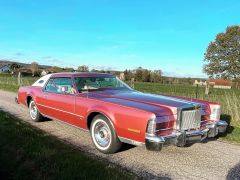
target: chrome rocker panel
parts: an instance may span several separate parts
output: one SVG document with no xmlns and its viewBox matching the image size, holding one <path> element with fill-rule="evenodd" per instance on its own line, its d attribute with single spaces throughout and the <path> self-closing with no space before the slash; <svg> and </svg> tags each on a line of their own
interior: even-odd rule
<svg viewBox="0 0 240 180">
<path fill-rule="evenodd" d="M 171 144 L 182 147 L 186 145 L 187 144 L 191 144 L 195 143 L 200 142 L 206 138 L 209 137 L 214 137 L 218 135 L 219 133 L 223 133 L 226 132 L 226 129 L 228 125 L 225 121 L 219 121 L 208 123 L 206 128 L 201 130 L 189 131 L 185 131 L 179 132 L 181 131 L 176 131 L 171 134 L 164 136 L 155 136 L 147 135 L 145 139 L 145 144 L 147 149 L 149 150 L 158 151 L 162 149 L 163 145 L 167 145 Z"/>
</svg>

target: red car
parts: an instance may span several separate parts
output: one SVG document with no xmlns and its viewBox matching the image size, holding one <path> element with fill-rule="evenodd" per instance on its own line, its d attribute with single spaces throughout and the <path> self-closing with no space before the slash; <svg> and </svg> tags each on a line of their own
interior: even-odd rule
<svg viewBox="0 0 240 180">
<path fill-rule="evenodd" d="M 162 146 L 168 144 L 173 144 L 179 146 L 185 146 L 186 144 L 199 142 L 208 137 L 214 137 L 220 133 L 226 132 L 227 123 L 220 120 L 220 105 L 212 102 L 184 98 L 150 94 L 137 91 L 133 89 L 116 77 L 110 74 L 94 73 L 58 73 L 45 76 L 41 78 L 31 86 L 21 87 L 18 92 L 17 102 L 25 105 L 29 108 L 30 116 L 33 121 L 40 121 L 45 117 L 57 119 L 65 122 L 79 128 L 89 130 L 94 144 L 98 150 L 104 153 L 113 153 L 119 150 L 122 143 L 127 143 L 135 145 L 145 145 L 148 150 L 161 150 Z"/>
</svg>

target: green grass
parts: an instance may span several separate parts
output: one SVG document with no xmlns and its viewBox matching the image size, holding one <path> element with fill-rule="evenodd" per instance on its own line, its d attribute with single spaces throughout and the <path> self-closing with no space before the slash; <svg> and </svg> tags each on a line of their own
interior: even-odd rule
<svg viewBox="0 0 240 180">
<path fill-rule="evenodd" d="M 103 162 L 84 153 L 74 149 L 69 145 L 67 145 L 53 137 L 44 133 L 44 132 L 31 126 L 23 122 L 19 119 L 5 112 L 0 111 L 0 175 L 1 179 L 74 179 L 134 179 L 136 177 L 123 170 L 105 162 Z"/>
<path fill-rule="evenodd" d="M 14 77 L 9 74 L 0 74 L 0 89 L 14 92 L 18 92 L 17 91 L 19 87 L 18 82 L 18 78 L 16 77 Z M 22 85 L 30 85 L 38 79 L 40 77 L 33 77 L 29 76 L 31 77 L 23 77 L 22 80 Z"/>
<path fill-rule="evenodd" d="M 236 126 L 230 126 L 228 129 L 226 134 L 220 136 L 219 138 L 224 141 L 235 143 L 240 143 L 240 127 Z"/>
</svg>

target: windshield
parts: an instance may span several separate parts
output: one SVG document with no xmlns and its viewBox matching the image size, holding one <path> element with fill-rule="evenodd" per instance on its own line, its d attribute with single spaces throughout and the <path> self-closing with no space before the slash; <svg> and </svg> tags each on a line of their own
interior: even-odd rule
<svg viewBox="0 0 240 180">
<path fill-rule="evenodd" d="M 116 89 L 131 90 L 131 88 L 126 84 L 116 77 L 112 76 L 103 77 L 101 76 L 99 77 L 75 77 L 74 80 L 77 88 L 79 92 L 89 90 L 109 89 Z"/>
</svg>

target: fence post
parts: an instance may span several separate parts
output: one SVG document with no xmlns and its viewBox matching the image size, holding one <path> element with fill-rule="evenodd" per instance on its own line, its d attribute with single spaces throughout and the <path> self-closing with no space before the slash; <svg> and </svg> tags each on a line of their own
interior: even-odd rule
<svg viewBox="0 0 240 180">
<path fill-rule="evenodd" d="M 131 87 L 134 88 L 134 83 L 135 79 L 133 78 L 131 78 Z"/>
<path fill-rule="evenodd" d="M 209 84 L 206 84 L 205 89 L 205 95 L 208 95 L 209 93 Z"/>
<path fill-rule="evenodd" d="M 18 77 L 18 86 L 21 86 L 22 85 L 21 72 L 19 70 Z"/>
</svg>

